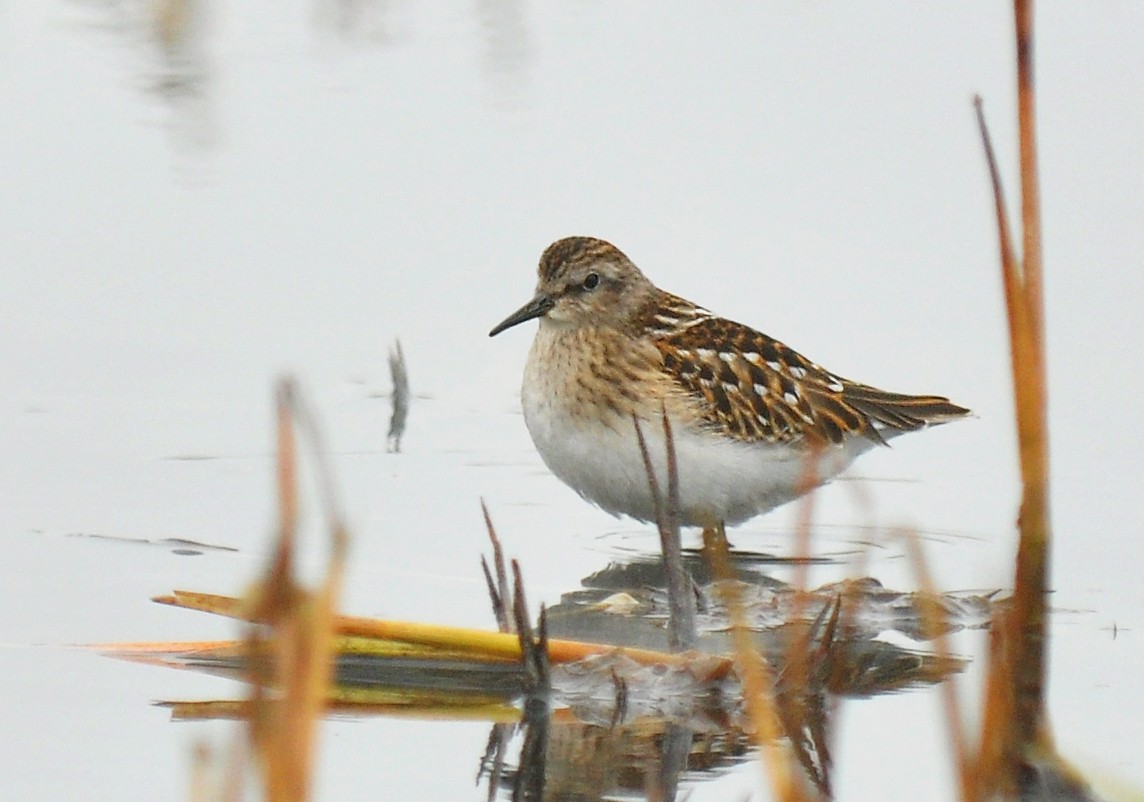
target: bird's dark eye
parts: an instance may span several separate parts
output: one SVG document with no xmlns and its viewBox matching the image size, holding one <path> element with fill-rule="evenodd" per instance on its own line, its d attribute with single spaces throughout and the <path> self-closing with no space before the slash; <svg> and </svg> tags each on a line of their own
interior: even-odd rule
<svg viewBox="0 0 1144 802">
<path fill-rule="evenodd" d="M 582 283 L 583 290 L 589 291 L 593 290 L 600 284 L 600 278 L 598 274 L 594 272 L 587 274 Z"/>
</svg>

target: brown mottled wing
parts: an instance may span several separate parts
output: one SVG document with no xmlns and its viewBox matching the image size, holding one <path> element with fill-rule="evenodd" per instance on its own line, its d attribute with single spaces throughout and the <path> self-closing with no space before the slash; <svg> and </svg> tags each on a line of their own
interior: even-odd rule
<svg viewBox="0 0 1144 802">
<path fill-rule="evenodd" d="M 968 414 L 966 410 L 938 396 L 913 396 L 886 392 L 835 376 L 783 344 L 743 325 L 700 311 L 670 331 L 659 330 L 655 339 L 663 358 L 664 370 L 689 394 L 698 400 L 700 413 L 713 427 L 740 441 L 842 443 L 847 437 L 861 435 L 880 442 L 894 430 L 907 431 Z"/>
</svg>

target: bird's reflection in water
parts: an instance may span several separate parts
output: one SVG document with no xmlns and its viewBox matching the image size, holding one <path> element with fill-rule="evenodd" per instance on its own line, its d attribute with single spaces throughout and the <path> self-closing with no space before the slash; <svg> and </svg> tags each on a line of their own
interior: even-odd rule
<svg viewBox="0 0 1144 802">
<path fill-rule="evenodd" d="M 715 679 L 705 671 L 702 657 L 687 667 L 647 667 L 618 655 L 610 655 L 552 668 L 552 689 L 543 697 L 528 700 L 520 724 L 495 724 L 480 766 L 490 797 L 536 800 L 586 800 L 628 795 L 667 800 L 676 799 L 681 782 L 714 775 L 749 756 L 756 736 L 734 673 Z M 873 696 L 936 683 L 963 667 L 963 661 L 891 644 L 875 637 L 889 628 L 920 641 L 924 627 L 912 594 L 892 592 L 870 578 L 817 588 L 795 605 L 792 588 L 762 572 L 763 562 L 748 556 L 738 561 L 740 596 L 747 605 L 755 643 L 775 671 L 774 703 L 784 737 L 808 785 L 827 798 L 831 794 L 829 749 L 832 714 L 841 698 Z M 550 635 L 658 649 L 665 645 L 662 570 L 655 561 L 614 564 L 584 580 L 583 588 L 567 595 L 547 613 Z M 724 613 L 715 593 L 716 584 L 697 555 L 688 557 L 701 601 L 701 649 L 717 654 L 729 651 Z M 929 631 L 981 625 L 988 620 L 990 598 L 953 593 L 938 600 L 946 616 Z"/>
</svg>

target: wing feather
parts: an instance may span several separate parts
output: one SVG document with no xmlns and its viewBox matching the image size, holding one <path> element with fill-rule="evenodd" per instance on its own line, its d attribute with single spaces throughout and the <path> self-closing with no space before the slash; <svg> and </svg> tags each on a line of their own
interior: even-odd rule
<svg viewBox="0 0 1144 802">
<path fill-rule="evenodd" d="M 698 307 L 689 315 L 682 300 L 672 296 L 671 315 L 686 321 L 685 325 L 657 329 L 654 340 L 663 357 L 663 370 L 685 394 L 693 399 L 701 419 L 712 428 L 745 442 L 840 444 L 852 437 L 863 436 L 879 442 L 900 432 L 910 431 L 968 415 L 969 411 L 940 396 L 893 393 L 844 379 L 820 367 L 784 344 L 746 326 L 714 316 Z"/>
</svg>

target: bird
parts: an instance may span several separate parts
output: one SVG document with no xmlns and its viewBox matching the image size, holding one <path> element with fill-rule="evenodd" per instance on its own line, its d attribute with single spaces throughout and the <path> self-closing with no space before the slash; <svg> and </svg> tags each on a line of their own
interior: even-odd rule
<svg viewBox="0 0 1144 802">
<path fill-rule="evenodd" d="M 611 514 L 656 523 L 668 479 L 668 448 L 673 447 L 678 487 L 678 523 L 707 528 L 736 525 L 779 506 L 834 478 L 862 453 L 904 433 L 964 417 L 971 412 L 942 396 L 893 393 L 847 379 L 827 370 L 769 336 L 658 288 L 617 246 L 595 237 L 573 236 L 551 243 L 540 257 L 535 296 L 489 331 L 490 338 L 535 318 L 539 323 L 524 370 L 521 397 L 525 423 L 534 445 L 550 471 L 581 496 Z M 656 486 L 651 483 L 640 440 L 644 440 Z"/>
</svg>

